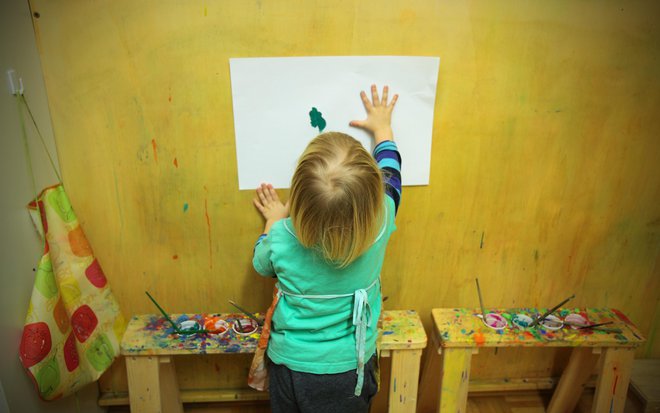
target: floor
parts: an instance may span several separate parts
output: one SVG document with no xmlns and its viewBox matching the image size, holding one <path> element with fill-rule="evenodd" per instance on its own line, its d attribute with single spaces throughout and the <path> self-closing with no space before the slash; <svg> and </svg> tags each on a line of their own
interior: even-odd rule
<svg viewBox="0 0 660 413">
<path fill-rule="evenodd" d="M 494 395 L 471 397 L 468 400 L 467 413 L 543 413 L 550 400 L 551 392 L 519 392 L 514 394 Z M 591 413 L 592 402 L 594 394 L 592 390 L 586 390 L 573 413 Z M 629 393 L 628 399 L 626 404 L 625 413 L 642 413 L 643 409 L 637 398 Z"/>
<path fill-rule="evenodd" d="M 470 396 L 468 400 L 467 413 L 545 413 L 545 408 L 550 401 L 551 392 L 517 392 L 515 393 L 479 395 Z M 225 405 L 209 403 L 205 404 L 185 405 L 185 413 L 266 413 L 270 411 L 267 403 L 252 404 L 239 404 Z M 582 396 L 576 409 L 573 413 L 591 413 L 591 409 L 593 397 L 593 390 L 588 389 Z M 643 408 L 637 398 L 629 392 L 625 413 L 643 413 Z M 109 409 L 109 413 L 128 413 L 130 409 L 126 406 Z"/>
</svg>

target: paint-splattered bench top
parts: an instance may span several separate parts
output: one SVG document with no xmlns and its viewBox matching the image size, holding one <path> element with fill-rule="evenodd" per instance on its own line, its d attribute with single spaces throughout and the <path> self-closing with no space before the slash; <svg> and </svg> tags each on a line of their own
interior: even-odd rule
<svg viewBox="0 0 660 413">
<path fill-rule="evenodd" d="M 380 330 L 380 339 L 379 348 L 383 350 L 414 349 L 421 349 L 426 347 L 427 343 L 427 337 L 419 316 L 416 311 L 412 310 L 399 311 L 397 310 L 391 310 L 382 312 L 382 326 Z"/>
<path fill-rule="evenodd" d="M 190 336 L 176 336 L 174 329 L 167 320 L 160 315 L 152 314 L 134 316 L 130 321 L 121 343 L 121 354 L 126 355 L 166 355 L 191 354 L 254 353 L 261 332 L 260 328 L 250 335 L 240 335 L 231 328 L 236 321 L 246 319 L 242 314 L 232 313 L 210 314 L 210 316 L 216 316 L 230 323 L 229 329 L 222 335 L 208 334 L 201 334 Z M 196 320 L 203 325 L 206 314 L 174 314 L 170 316 L 177 324 L 189 320 Z"/>
<path fill-rule="evenodd" d="M 211 314 L 227 321 L 231 326 L 224 335 L 201 334 L 187 337 L 177 336 L 173 328 L 162 316 L 154 314 L 136 315 L 130 321 L 121 343 L 121 354 L 126 355 L 168 355 L 201 354 L 254 353 L 261 331 L 260 327 L 254 334 L 242 336 L 236 333 L 231 327 L 237 319 L 246 319 L 242 314 L 232 313 Z M 384 311 L 382 317 L 381 339 L 380 348 L 386 350 L 418 349 L 426 347 L 427 338 L 418 315 L 415 311 Z M 170 317 L 177 323 L 189 320 L 195 320 L 202 323 L 206 315 L 194 314 L 175 314 Z"/>
<path fill-rule="evenodd" d="M 495 330 L 485 325 L 480 317 L 480 310 L 463 308 L 432 309 L 432 315 L 435 326 L 435 334 L 441 347 L 501 347 L 536 346 L 569 347 L 581 346 L 594 347 L 636 347 L 644 342 L 642 335 L 632 322 L 621 312 L 614 309 L 597 308 L 581 309 L 560 309 L 553 313 L 563 320 L 570 314 L 579 314 L 590 324 L 612 322 L 602 329 L 577 329 L 567 326 L 554 331 L 539 325 L 535 327 L 522 329 L 513 325 L 512 319 L 515 314 L 523 314 L 533 318 L 543 313 L 548 309 L 521 308 L 492 310 L 492 312 L 502 315 L 508 323 L 503 330 Z"/>
</svg>

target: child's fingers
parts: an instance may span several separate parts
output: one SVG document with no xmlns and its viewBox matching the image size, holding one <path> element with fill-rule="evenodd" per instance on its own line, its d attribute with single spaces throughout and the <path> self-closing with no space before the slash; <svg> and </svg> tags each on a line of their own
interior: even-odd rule
<svg viewBox="0 0 660 413">
<path fill-rule="evenodd" d="M 378 106 L 380 103 L 378 96 L 378 91 L 376 86 L 375 84 L 371 86 L 372 100 L 374 106 Z"/>
<path fill-rule="evenodd" d="M 268 201 L 270 197 L 270 194 L 268 188 L 268 184 L 262 183 L 261 186 L 261 192 L 263 195 L 264 199 Z"/>
<path fill-rule="evenodd" d="M 393 108 L 396 103 L 398 99 L 399 94 L 395 94 L 392 100 L 388 106 L 389 108 Z"/>
<path fill-rule="evenodd" d="M 253 203 L 257 209 L 261 212 L 265 211 L 263 206 L 258 199 L 259 198 L 253 198 Z"/>
<path fill-rule="evenodd" d="M 372 107 L 372 105 L 371 103 L 368 99 L 366 93 L 363 91 L 361 91 L 360 94 L 361 99 L 364 105 L 368 112 Z"/>
<path fill-rule="evenodd" d="M 388 92 L 389 91 L 388 86 L 384 86 L 383 91 L 382 99 L 381 101 L 381 105 L 386 106 L 387 106 Z"/>
<path fill-rule="evenodd" d="M 268 187 L 268 191 L 271 198 L 275 201 L 279 201 L 279 197 L 275 189 L 269 183 Z"/>
<path fill-rule="evenodd" d="M 350 122 L 349 121 L 349 125 L 355 127 L 364 128 L 365 126 L 365 121 L 354 120 Z"/>
<path fill-rule="evenodd" d="M 268 202 L 268 200 L 267 196 L 265 192 L 265 184 L 261 184 L 263 185 L 261 187 L 257 189 L 257 193 L 262 204 L 263 205 L 265 206 Z"/>
</svg>

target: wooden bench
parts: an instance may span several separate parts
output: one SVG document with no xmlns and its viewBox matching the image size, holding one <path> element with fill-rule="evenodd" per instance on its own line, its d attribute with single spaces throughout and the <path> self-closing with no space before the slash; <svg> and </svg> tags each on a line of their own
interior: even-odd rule
<svg viewBox="0 0 660 413">
<path fill-rule="evenodd" d="M 634 355 L 634 349 L 644 341 L 640 332 L 621 312 L 611 309 L 557 310 L 561 316 L 577 312 L 587 318 L 591 323 L 613 322 L 603 328 L 621 331 L 617 333 L 586 329 L 579 330 L 566 327 L 553 331 L 539 326 L 526 329 L 513 328 L 510 321 L 505 330 L 497 331 L 486 326 L 479 317 L 480 310 L 460 308 L 441 308 L 432 310 L 434 329 L 432 336 L 433 345 L 442 358 L 441 380 L 438 412 L 462 412 L 466 410 L 471 358 L 482 347 L 573 347 L 569 361 L 560 379 L 548 408 L 549 413 L 563 413 L 573 411 L 578 401 L 585 383 L 599 360 L 595 398 L 592 412 L 623 412 Z M 493 311 L 509 318 L 514 314 L 521 313 L 532 317 L 546 309 L 505 309 Z M 422 379 L 437 372 L 430 371 L 430 356 L 422 373 Z"/>
<path fill-rule="evenodd" d="M 131 318 L 121 344 L 121 353 L 126 359 L 129 389 L 128 399 L 132 412 L 174 412 L 183 413 L 182 402 L 198 402 L 264 400 L 268 399 L 268 392 L 258 392 L 252 389 L 205 391 L 201 392 L 189 391 L 180 393 L 172 357 L 184 355 L 254 353 L 260 332 L 247 336 L 240 336 L 230 329 L 223 337 L 205 335 L 189 338 L 174 337 L 172 328 L 162 317 L 155 315 L 139 315 Z M 381 327 L 379 331 L 379 347 L 382 357 L 392 357 L 392 370 L 390 382 L 389 412 L 415 412 L 416 406 L 421 354 L 427 343 L 427 338 L 419 317 L 415 311 L 383 311 L 381 318 Z M 214 314 L 231 323 L 238 318 L 244 318 L 239 314 Z M 202 315 L 173 315 L 173 320 L 193 319 L 202 320 Z"/>
</svg>

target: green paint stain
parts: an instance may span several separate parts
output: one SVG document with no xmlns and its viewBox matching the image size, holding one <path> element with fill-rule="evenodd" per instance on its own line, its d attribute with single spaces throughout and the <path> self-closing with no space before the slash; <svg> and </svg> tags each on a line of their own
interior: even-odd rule
<svg viewBox="0 0 660 413">
<path fill-rule="evenodd" d="M 317 110 L 317 108 L 313 107 L 311 111 L 309 113 L 311 126 L 313 127 L 317 127 L 319 130 L 319 132 L 322 132 L 326 126 L 326 120 L 322 117 L 322 113 Z"/>
<path fill-rule="evenodd" d="M 617 334 L 615 337 L 617 340 L 626 342 L 628 341 L 627 337 L 621 334 Z"/>
<path fill-rule="evenodd" d="M 183 212 L 187 212 L 187 211 L 189 207 L 188 203 L 184 203 L 183 210 Z"/>
<path fill-rule="evenodd" d="M 542 337 L 537 330 L 533 329 L 532 328 L 531 333 L 537 340 L 541 340 L 543 339 Z"/>
</svg>

